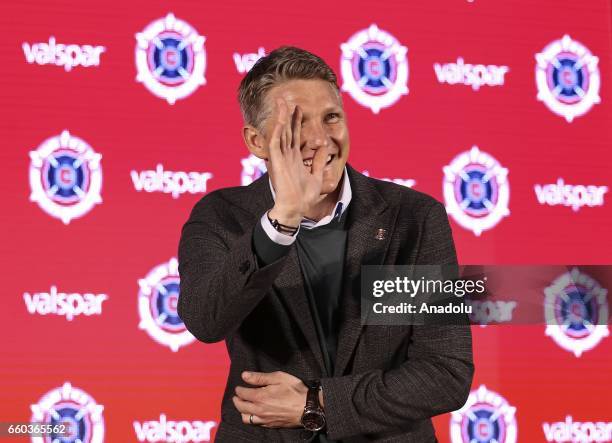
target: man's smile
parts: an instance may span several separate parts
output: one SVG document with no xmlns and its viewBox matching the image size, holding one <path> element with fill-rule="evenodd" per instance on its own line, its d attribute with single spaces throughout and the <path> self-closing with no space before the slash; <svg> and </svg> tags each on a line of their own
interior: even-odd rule
<svg viewBox="0 0 612 443">
<path fill-rule="evenodd" d="M 329 168 L 333 161 L 337 158 L 337 154 L 329 154 L 326 161 L 325 165 L 325 169 Z M 312 168 L 313 161 L 313 157 L 309 157 L 311 158 L 303 159 L 303 162 L 304 166 L 310 169 Z"/>
</svg>

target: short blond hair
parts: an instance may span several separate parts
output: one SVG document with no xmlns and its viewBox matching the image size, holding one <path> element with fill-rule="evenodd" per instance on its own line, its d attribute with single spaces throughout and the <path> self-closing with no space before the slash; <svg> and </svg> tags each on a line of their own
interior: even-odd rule
<svg viewBox="0 0 612 443">
<path fill-rule="evenodd" d="M 336 93 L 340 97 L 336 74 L 323 59 L 308 51 L 293 46 L 283 46 L 273 51 L 268 55 L 260 58 L 242 80 L 238 90 L 238 99 L 244 122 L 260 129 L 269 111 L 264 108 L 264 98 L 267 92 L 273 87 L 284 81 L 296 79 L 321 79 L 331 84 Z"/>
</svg>

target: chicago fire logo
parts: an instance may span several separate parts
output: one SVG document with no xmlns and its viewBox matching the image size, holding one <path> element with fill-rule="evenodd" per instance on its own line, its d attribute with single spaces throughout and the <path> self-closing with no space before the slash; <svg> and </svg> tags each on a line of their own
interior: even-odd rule
<svg viewBox="0 0 612 443">
<path fill-rule="evenodd" d="M 168 104 L 174 104 L 177 99 L 185 98 L 191 94 L 201 85 L 205 84 L 206 54 L 204 46 L 205 37 L 199 35 L 191 25 L 169 13 L 165 17 L 152 22 L 141 32 L 136 34 L 137 45 L 135 51 L 137 74 L 136 80 L 143 83 L 148 90 L 156 96 L 167 100 Z"/>
<path fill-rule="evenodd" d="M 30 152 L 29 180 L 31 189 L 30 200 L 37 203 L 43 211 L 67 224 L 73 219 L 80 217 L 90 211 L 95 204 L 101 203 L 102 172 L 100 163 L 101 155 L 95 152 L 90 145 L 83 140 L 70 134 L 68 130 L 64 130 L 61 135 L 48 138 L 35 150 Z"/>
<path fill-rule="evenodd" d="M 480 151 L 477 146 L 473 146 L 471 150 L 463 152 L 454 158 L 451 163 L 443 168 L 444 175 L 443 190 L 447 212 L 464 228 L 473 231 L 477 237 L 485 230 L 493 228 L 502 218 L 511 214 L 508 207 L 509 199 L 508 169 L 501 166 L 497 160 L 487 153 Z"/>
<path fill-rule="evenodd" d="M 569 35 L 565 35 L 559 40 L 555 40 L 545 47 L 541 53 L 536 54 L 536 83 L 538 91 L 537 97 L 554 113 L 563 117 L 570 123 L 576 117 L 581 116 L 588 112 L 593 106 L 601 101 L 599 94 L 600 84 L 600 75 L 598 65 L 599 59 L 580 43 L 572 39 Z"/>
<path fill-rule="evenodd" d="M 30 421 L 34 423 L 41 423 L 58 429 L 58 434 L 50 433 L 32 437 L 32 443 L 72 442 L 93 443 L 102 443 L 104 439 L 105 427 L 103 415 L 103 406 L 96 403 L 92 397 L 82 390 L 72 386 L 69 382 L 65 382 L 62 387 L 51 390 L 40 399 L 38 403 L 31 405 L 32 415 Z"/>
<path fill-rule="evenodd" d="M 483 384 L 476 390 L 471 392 L 465 405 L 460 409 L 451 413 L 451 420 L 450 431 L 452 443 L 515 443 L 517 439 L 517 424 L 515 416 L 516 408 L 512 406 L 501 396 L 497 392 L 489 391 Z"/>
<path fill-rule="evenodd" d="M 179 316 L 177 310 L 180 285 L 178 270 L 178 262 L 176 258 L 171 258 L 168 263 L 163 263 L 155 267 L 142 279 L 137 282 L 140 288 L 138 296 L 138 309 L 140 317 L 139 328 L 143 329 L 157 342 L 168 347 L 175 352 L 181 347 L 189 344 L 195 341 L 195 337 L 188 331 Z"/>
<path fill-rule="evenodd" d="M 250 184 L 267 172 L 267 169 L 265 164 L 265 160 L 259 158 L 252 154 L 251 154 L 246 158 L 241 160 L 242 167 L 241 180 L 241 185 L 246 186 Z"/>
<path fill-rule="evenodd" d="M 341 44 L 341 73 L 343 80 L 342 90 L 346 91 L 360 104 L 371 109 L 374 113 L 378 113 L 381 109 L 391 106 L 403 95 L 409 94 L 407 85 L 409 73 L 409 68 L 407 58 L 407 48 L 401 45 L 396 38 L 387 32 L 379 29 L 374 23 L 369 28 L 357 32 L 345 43 Z"/>
<path fill-rule="evenodd" d="M 609 335 L 608 316 L 607 289 L 603 288 L 597 281 L 577 268 L 573 268 L 553 281 L 551 285 L 544 289 L 545 303 L 546 335 L 551 337 L 560 347 L 573 353 L 576 357 L 580 357 L 583 352 L 594 348 L 601 340 Z"/>
</svg>

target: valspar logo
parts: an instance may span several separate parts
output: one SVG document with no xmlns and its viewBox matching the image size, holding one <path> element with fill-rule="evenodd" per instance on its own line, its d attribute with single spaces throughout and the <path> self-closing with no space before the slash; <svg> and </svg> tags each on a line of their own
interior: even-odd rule
<svg viewBox="0 0 612 443">
<path fill-rule="evenodd" d="M 553 423 L 544 422 L 542 426 L 545 438 L 547 442 L 553 442 L 557 443 L 566 442 L 578 442 L 582 443 L 593 442 L 602 443 L 612 441 L 612 422 L 584 422 L 574 421 L 572 415 L 567 415 L 564 422 L 551 422 Z"/>
<path fill-rule="evenodd" d="M 411 188 L 416 184 L 416 180 L 412 179 L 398 178 L 378 178 L 378 179 L 398 184 L 407 187 Z M 362 173 L 366 176 L 370 177 L 369 176 L 369 171 L 365 169 Z"/>
<path fill-rule="evenodd" d="M 47 315 L 56 315 L 63 316 L 70 321 L 76 316 L 82 315 L 89 316 L 102 314 L 102 305 L 104 301 L 108 300 L 108 295 L 102 293 L 98 294 L 88 293 L 70 293 L 58 292 L 57 287 L 52 285 L 49 292 L 39 292 L 33 293 L 25 292 L 23 296 L 28 313 L 32 314 Z"/>
<path fill-rule="evenodd" d="M 142 422 L 134 421 L 133 424 L 137 440 L 141 442 L 207 442 L 211 440 L 211 430 L 218 424 L 214 421 L 203 421 L 197 420 L 193 421 L 179 420 L 167 420 L 166 414 L 161 413 L 158 421 L 156 420 Z"/>
<path fill-rule="evenodd" d="M 22 43 L 22 47 L 27 63 L 32 64 L 46 65 L 49 64 L 63 67 L 68 72 L 77 66 L 88 67 L 96 67 L 100 65 L 100 56 L 107 49 L 103 46 L 64 44 L 56 43 L 55 37 L 51 36 L 48 42 L 36 43 L 31 44 L 26 42 Z"/>
<path fill-rule="evenodd" d="M 171 194 L 174 199 L 185 193 L 195 194 L 207 192 L 207 183 L 214 175 L 209 172 L 201 172 L 167 171 L 162 164 L 158 164 L 155 170 L 148 170 L 140 171 L 132 170 L 130 173 L 135 190 L 139 192 L 159 192 Z"/>
<path fill-rule="evenodd" d="M 610 189 L 606 186 L 584 185 L 574 185 L 566 184 L 563 178 L 558 178 L 556 183 L 543 185 L 537 184 L 533 187 L 539 204 L 553 206 L 561 205 L 571 207 L 573 211 L 578 211 L 582 206 L 595 207 L 604 205 L 604 195 Z"/>
<path fill-rule="evenodd" d="M 517 301 L 483 301 L 473 300 L 468 303 L 472 307 L 472 311 L 469 315 L 471 321 L 482 326 L 492 323 L 510 322 L 513 317 L 513 313 L 517 305 Z"/>
<path fill-rule="evenodd" d="M 237 69 L 238 73 L 243 74 L 249 71 L 258 60 L 266 55 L 264 47 L 259 47 L 257 53 L 250 53 L 242 54 L 235 52 L 233 54 L 233 59 Z"/>
<path fill-rule="evenodd" d="M 443 64 L 437 63 L 433 65 L 436 76 L 439 83 L 446 83 L 450 85 L 461 84 L 472 87 L 474 91 L 479 90 L 481 86 L 504 86 L 505 75 L 509 70 L 509 66 L 499 65 L 501 66 L 493 65 L 473 64 L 465 63 L 462 57 L 459 56 L 456 63 L 447 63 Z"/>
</svg>

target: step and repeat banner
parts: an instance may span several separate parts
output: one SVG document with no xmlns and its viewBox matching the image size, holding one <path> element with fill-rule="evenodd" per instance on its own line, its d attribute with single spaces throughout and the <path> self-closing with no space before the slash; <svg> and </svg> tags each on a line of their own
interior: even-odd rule
<svg viewBox="0 0 612 443">
<path fill-rule="evenodd" d="M 297 45 L 322 56 L 338 74 L 351 135 L 351 165 L 371 177 L 387 180 L 430 194 L 446 205 L 461 264 L 612 264 L 612 172 L 612 16 L 610 2 L 452 0 L 423 2 L 312 1 L 308 2 L 180 1 L 77 2 L 65 1 L 8 2 L 2 5 L 1 73 L 0 152 L 3 199 L 0 235 L 3 306 L 0 377 L 0 422 L 71 423 L 72 431 L 56 441 L 52 436 L 21 438 L 33 442 L 213 441 L 220 417 L 220 402 L 229 365 L 224 343 L 201 344 L 186 330 L 176 311 L 179 289 L 177 249 L 181 228 L 195 202 L 214 189 L 249 184 L 265 171 L 264 164 L 249 155 L 241 139 L 242 122 L 236 98 L 239 82 L 256 60 L 280 45 Z M 612 339 L 607 325 L 502 325 L 512 317 L 512 307 L 492 304 L 478 314 L 497 325 L 473 326 L 476 372 L 470 397 L 463 409 L 434 419 L 440 442 L 603 442 L 612 440 Z M 554 286 L 563 298 L 563 274 L 542 280 L 542 288 Z M 590 304 L 600 317 L 609 315 L 607 303 Z"/>
</svg>

